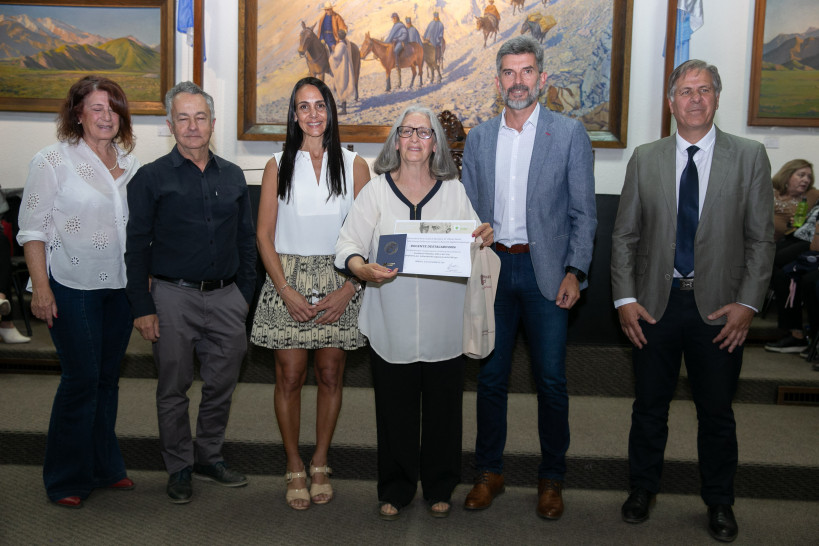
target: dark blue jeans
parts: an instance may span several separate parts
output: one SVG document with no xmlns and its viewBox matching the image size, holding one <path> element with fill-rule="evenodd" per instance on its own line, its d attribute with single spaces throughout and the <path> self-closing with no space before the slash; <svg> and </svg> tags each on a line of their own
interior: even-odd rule
<svg viewBox="0 0 819 546">
<path fill-rule="evenodd" d="M 543 296 L 538 287 L 529 254 L 510 254 L 499 252 L 501 267 L 495 304 L 496 338 L 495 350 L 488 360 L 482 364 L 478 379 L 476 461 L 479 470 L 501 473 L 503 469 L 503 455 L 507 430 L 507 395 L 512 353 L 519 324 L 522 319 L 531 357 L 531 366 L 538 393 L 538 430 L 542 457 L 538 472 L 540 478 L 563 480 L 565 473 L 565 454 L 569 445 L 568 400 L 565 371 L 565 361 L 568 312 Z"/>
<path fill-rule="evenodd" d="M 69 496 L 87 497 L 93 489 L 110 485 L 126 477 L 126 470 L 115 433 L 118 404 L 118 382 L 121 362 L 130 338 L 132 323 L 129 306 L 124 289 L 80 290 L 69 288 L 51 279 L 51 287 L 57 304 L 58 314 L 50 333 L 60 359 L 62 374 L 53 405 L 48 434 L 43 475 L 48 496 L 53 501 Z"/>
</svg>

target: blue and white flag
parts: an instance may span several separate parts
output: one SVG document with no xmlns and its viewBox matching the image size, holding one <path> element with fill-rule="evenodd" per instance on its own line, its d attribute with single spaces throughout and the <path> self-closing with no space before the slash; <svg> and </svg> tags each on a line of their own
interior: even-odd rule
<svg viewBox="0 0 819 546">
<path fill-rule="evenodd" d="M 194 19 L 193 0 L 178 0 L 177 27 L 178 32 L 186 34 L 194 27 Z"/>
<path fill-rule="evenodd" d="M 689 43 L 692 34 L 702 26 L 704 21 L 703 12 L 702 0 L 678 0 L 677 11 L 676 37 L 675 41 L 674 66 L 676 67 L 689 59 Z"/>
<path fill-rule="evenodd" d="M 186 42 L 188 46 L 193 47 L 194 8 L 193 4 L 193 0 L 178 0 L 177 23 L 177 30 L 181 33 L 186 34 L 187 38 Z M 203 61 L 207 61 L 206 56 L 204 39 L 203 35 L 203 42 L 202 46 L 203 50 Z"/>
</svg>

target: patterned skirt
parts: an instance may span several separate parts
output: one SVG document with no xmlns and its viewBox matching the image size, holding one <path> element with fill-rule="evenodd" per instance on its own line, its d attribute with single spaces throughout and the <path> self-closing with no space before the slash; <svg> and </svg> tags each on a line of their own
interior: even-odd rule
<svg viewBox="0 0 819 546">
<path fill-rule="evenodd" d="M 357 292 L 338 321 L 331 324 L 316 324 L 315 319 L 323 315 L 323 311 L 308 322 L 297 322 L 291 316 L 269 277 L 266 276 L 254 317 L 250 340 L 253 344 L 274 349 L 316 349 L 330 347 L 353 350 L 365 345 L 366 339 L 358 330 L 358 319 L 363 293 Z M 309 303 L 317 302 L 328 294 L 341 287 L 347 280 L 333 268 L 334 255 L 306 256 L 279 254 L 287 284 L 293 289 L 304 295 Z"/>
</svg>

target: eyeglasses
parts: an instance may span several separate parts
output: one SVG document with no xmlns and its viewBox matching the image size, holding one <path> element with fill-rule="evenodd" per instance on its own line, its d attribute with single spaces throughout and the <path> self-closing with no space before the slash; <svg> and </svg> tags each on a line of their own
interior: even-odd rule
<svg viewBox="0 0 819 546">
<path fill-rule="evenodd" d="M 410 138 L 414 131 L 420 139 L 428 139 L 432 137 L 434 133 L 433 129 L 425 127 L 421 127 L 399 126 L 397 130 L 399 137 L 404 138 Z"/>
</svg>

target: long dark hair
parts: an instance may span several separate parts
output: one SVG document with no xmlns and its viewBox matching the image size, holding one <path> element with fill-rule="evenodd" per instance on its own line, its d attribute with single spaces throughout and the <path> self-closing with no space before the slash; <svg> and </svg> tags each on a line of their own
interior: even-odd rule
<svg viewBox="0 0 819 546">
<path fill-rule="evenodd" d="M 322 144 L 327 153 L 327 182 L 331 197 L 346 194 L 346 178 L 338 126 L 336 104 L 329 88 L 325 83 L 315 77 L 305 77 L 298 81 L 293 88 L 289 102 L 287 132 L 281 161 L 279 166 L 278 185 L 278 197 L 289 201 L 292 189 L 292 180 L 296 158 L 303 141 L 303 132 L 298 123 L 296 115 L 296 95 L 299 89 L 307 85 L 312 85 L 319 90 L 327 107 L 326 111 L 327 119 Z"/>
<path fill-rule="evenodd" d="M 67 141 L 72 144 L 76 144 L 84 135 L 83 126 L 78 122 L 84 106 L 84 99 L 93 92 L 99 90 L 104 91 L 108 94 L 110 107 L 119 117 L 119 131 L 115 138 L 125 151 L 129 153 L 133 150 L 135 143 L 127 99 L 123 90 L 116 82 L 104 77 L 93 75 L 89 75 L 74 83 L 69 90 L 57 116 L 57 136 L 60 141 Z"/>
</svg>

